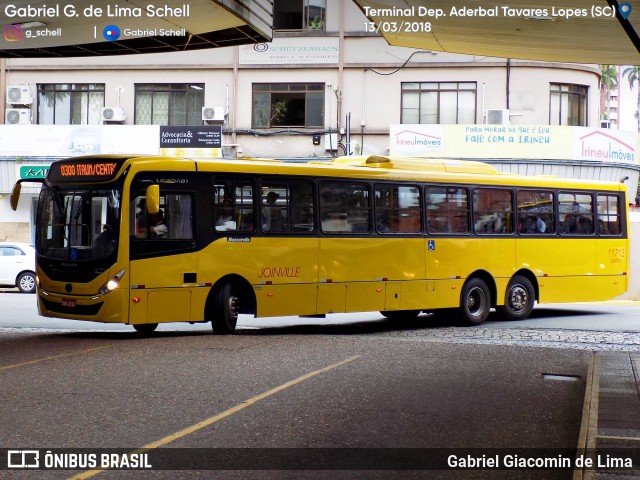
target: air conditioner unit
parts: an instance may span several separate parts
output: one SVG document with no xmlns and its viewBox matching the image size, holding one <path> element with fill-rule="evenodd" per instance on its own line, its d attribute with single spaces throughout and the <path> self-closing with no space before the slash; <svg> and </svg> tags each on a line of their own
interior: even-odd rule
<svg viewBox="0 0 640 480">
<path fill-rule="evenodd" d="M 126 116 L 122 107 L 102 107 L 102 118 L 103 122 L 113 122 L 122 123 L 126 120 Z"/>
<path fill-rule="evenodd" d="M 220 122 L 224 122 L 225 118 L 224 107 L 220 106 L 216 106 L 212 107 L 202 107 L 202 121 Z"/>
<path fill-rule="evenodd" d="M 508 109 L 488 109 L 487 112 L 487 124 L 501 124 L 505 125 L 510 123 L 510 115 Z"/>
<path fill-rule="evenodd" d="M 33 103 L 33 99 L 28 85 L 17 85 L 13 86 L 7 86 L 6 93 L 7 104 L 25 105 L 29 105 Z"/>
<path fill-rule="evenodd" d="M 23 109 L 7 108 L 5 116 L 5 124 L 10 125 L 26 125 L 31 124 L 31 109 Z"/>
</svg>

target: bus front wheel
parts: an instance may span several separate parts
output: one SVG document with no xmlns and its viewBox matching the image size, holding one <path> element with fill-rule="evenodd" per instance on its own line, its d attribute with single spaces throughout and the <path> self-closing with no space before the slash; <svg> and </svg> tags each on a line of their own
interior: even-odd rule
<svg viewBox="0 0 640 480">
<path fill-rule="evenodd" d="M 491 304 L 491 294 L 488 286 L 481 278 L 473 278 L 466 283 L 461 294 L 461 304 L 460 309 L 462 316 L 463 323 L 470 326 L 479 325 L 483 323 L 487 318 L 490 312 Z"/>
<path fill-rule="evenodd" d="M 150 323 L 146 324 L 134 324 L 133 327 L 136 331 L 142 334 L 150 334 L 154 332 L 158 326 L 158 324 L 156 323 Z"/>
<path fill-rule="evenodd" d="M 511 320 L 522 320 L 528 317 L 531 313 L 534 307 L 535 297 L 534 288 L 532 284 L 526 277 L 518 275 L 512 278 L 509 284 L 506 292 L 504 305 L 501 309 L 503 316 Z"/>
<path fill-rule="evenodd" d="M 223 335 L 233 333 L 236 326 L 239 312 L 240 300 L 238 296 L 234 294 L 233 288 L 231 284 L 227 284 L 218 290 L 215 297 L 215 302 L 213 315 L 211 319 L 213 333 Z"/>
</svg>

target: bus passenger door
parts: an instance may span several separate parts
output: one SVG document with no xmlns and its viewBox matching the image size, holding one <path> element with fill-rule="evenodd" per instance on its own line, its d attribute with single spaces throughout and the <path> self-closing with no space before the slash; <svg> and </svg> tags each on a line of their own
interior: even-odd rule
<svg viewBox="0 0 640 480">
<path fill-rule="evenodd" d="M 192 297 L 197 289 L 198 275 L 193 224 L 193 194 L 174 192 L 163 187 L 160 197 L 160 211 L 156 214 L 148 214 L 144 199 L 144 192 L 135 195 L 131 206 L 130 247 L 130 323 L 158 323 L 194 320 L 192 313 Z"/>
</svg>

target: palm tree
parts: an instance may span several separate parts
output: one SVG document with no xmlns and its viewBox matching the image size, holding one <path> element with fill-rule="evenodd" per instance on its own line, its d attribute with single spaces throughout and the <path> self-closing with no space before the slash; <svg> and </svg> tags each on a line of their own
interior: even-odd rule
<svg viewBox="0 0 640 480">
<path fill-rule="evenodd" d="M 632 90 L 637 80 L 638 84 L 637 110 L 635 115 L 638 123 L 638 130 L 640 133 L 640 66 L 631 66 L 624 69 L 623 74 L 628 80 L 630 86 Z"/>
<path fill-rule="evenodd" d="M 600 81 L 601 85 L 601 91 L 604 90 L 606 102 L 605 113 L 605 119 L 610 121 L 610 92 L 616 88 L 618 84 L 618 71 L 616 67 L 611 65 L 601 65 L 601 77 Z"/>
</svg>

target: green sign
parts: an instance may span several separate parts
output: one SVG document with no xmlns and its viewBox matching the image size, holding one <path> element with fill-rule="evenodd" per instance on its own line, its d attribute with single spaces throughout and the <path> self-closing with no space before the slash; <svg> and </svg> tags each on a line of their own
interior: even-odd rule
<svg viewBox="0 0 640 480">
<path fill-rule="evenodd" d="M 49 171 L 50 165 L 34 165 L 32 166 L 20 166 L 20 179 L 26 179 L 24 180 L 35 179 L 45 179 Z"/>
</svg>

